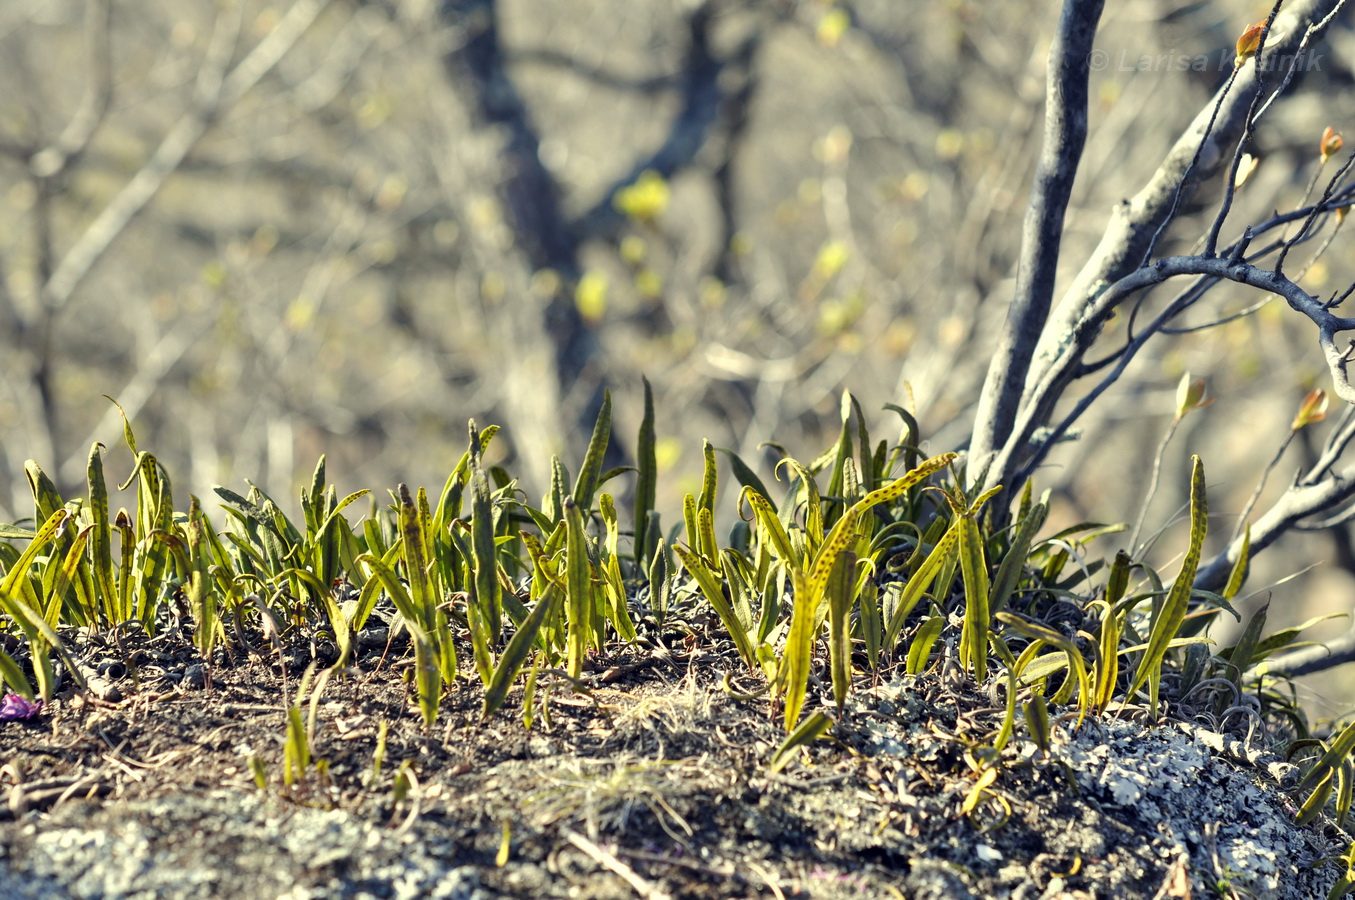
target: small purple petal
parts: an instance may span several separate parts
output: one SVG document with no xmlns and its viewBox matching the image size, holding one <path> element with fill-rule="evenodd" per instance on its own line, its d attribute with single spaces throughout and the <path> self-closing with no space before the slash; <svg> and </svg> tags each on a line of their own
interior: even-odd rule
<svg viewBox="0 0 1355 900">
<path fill-rule="evenodd" d="M 19 695 L 10 693 L 5 695 L 0 706 L 0 721 L 28 720 L 39 714 L 43 705 L 42 701 L 29 701 Z"/>
</svg>

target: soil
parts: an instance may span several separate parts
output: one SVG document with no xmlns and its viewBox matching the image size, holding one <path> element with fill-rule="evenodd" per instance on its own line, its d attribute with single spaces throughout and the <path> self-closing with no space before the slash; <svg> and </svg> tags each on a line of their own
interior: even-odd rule
<svg viewBox="0 0 1355 900">
<path fill-rule="evenodd" d="M 968 748 L 995 737 L 1005 714 L 1004 680 L 980 691 L 949 661 L 918 677 L 887 673 L 862 679 L 840 714 L 816 681 L 809 706 L 832 714 L 833 728 L 776 774 L 767 763 L 786 735 L 761 683 L 727 647 L 691 632 L 684 641 L 595 657 L 580 684 L 556 672 L 539 672 L 528 724 L 521 683 L 500 712 L 483 720 L 479 682 L 461 680 L 443 699 L 435 726 L 425 727 L 410 693 L 408 647 L 388 647 L 379 628 L 362 634 L 353 665 L 299 689 L 309 663 L 332 664 L 333 647 L 307 640 L 217 658 L 204 667 L 186 638 L 172 629 L 155 638 L 70 636 L 91 682 L 84 694 L 66 689 L 32 721 L 0 723 L 0 780 L 10 796 L 0 822 L 0 898 L 524 897 L 643 898 L 815 897 L 1010 898 L 1324 897 L 1351 837 L 1329 823 L 1295 826 L 1294 768 L 1237 738 L 1176 721 L 1150 725 L 1122 718 L 1076 723 L 1068 710 L 1054 710 L 1053 739 L 1045 754 L 1019 724 L 993 783 L 980 790 Z M 283 778 L 289 708 L 300 692 L 303 719 L 315 715 L 310 767 L 289 785 Z"/>
</svg>

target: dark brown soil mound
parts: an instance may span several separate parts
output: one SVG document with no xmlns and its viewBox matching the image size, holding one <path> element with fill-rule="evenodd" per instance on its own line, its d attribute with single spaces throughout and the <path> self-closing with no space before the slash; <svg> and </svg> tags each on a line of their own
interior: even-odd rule
<svg viewBox="0 0 1355 900">
<path fill-rule="evenodd" d="M 733 657 L 709 649 L 595 660 L 584 686 L 544 671 L 536 684 L 530 728 L 524 726 L 521 689 L 501 713 L 481 722 L 479 686 L 464 682 L 444 700 L 436 727 L 427 730 L 411 706 L 404 662 L 378 644 L 322 685 L 314 709 L 315 729 L 305 778 L 282 783 L 288 716 L 310 649 L 195 667 L 191 649 L 167 638 L 147 643 L 136 672 L 105 687 L 106 700 L 61 696 L 35 720 L 0 726 L 8 809 L 0 829 L 0 897 L 156 898 L 365 897 L 788 897 L 1022 898 L 1219 896 L 1306 899 L 1326 896 L 1338 867 L 1320 864 L 1350 843 L 1337 829 L 1297 828 L 1283 764 L 1230 740 L 1176 723 L 1153 727 L 1117 720 L 1089 721 L 1074 735 L 1071 718 L 1060 719 L 1047 757 L 1017 728 L 996 781 L 979 791 L 965 751 L 999 729 L 1005 708 L 1000 691 L 977 692 L 964 677 L 934 674 L 861 685 L 829 734 L 776 775 L 766 765 L 784 735 L 768 701 L 738 694 L 760 688 Z M 260 762 L 269 788 L 255 785 Z M 97 672 L 99 650 L 84 655 Z"/>
</svg>

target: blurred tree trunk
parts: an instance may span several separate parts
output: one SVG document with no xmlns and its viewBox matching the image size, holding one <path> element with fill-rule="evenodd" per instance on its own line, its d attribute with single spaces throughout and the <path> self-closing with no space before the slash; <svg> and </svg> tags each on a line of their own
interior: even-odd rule
<svg viewBox="0 0 1355 900">
<path fill-rule="evenodd" d="M 499 33 L 495 0 L 445 0 L 440 9 L 443 19 L 463 37 L 445 59 L 446 69 L 456 84 L 464 85 L 474 97 L 472 112 L 479 126 L 501 129 L 504 135 L 499 162 L 501 179 L 495 189 L 514 231 L 518 249 L 532 272 L 550 271 L 556 274 L 555 287 L 544 308 L 544 331 L 552 346 L 556 384 L 549 394 L 569 409 L 555 411 L 555 417 L 563 423 L 577 422 L 579 427 L 569 431 L 571 444 L 584 445 L 602 402 L 603 381 L 599 373 L 589 371 L 599 351 L 596 339 L 574 302 L 574 289 L 580 277 L 579 242 L 561 210 L 559 185 L 540 160 L 540 142 L 526 106 L 509 75 Z M 509 302 L 526 303 L 525 298 L 510 298 Z"/>
</svg>

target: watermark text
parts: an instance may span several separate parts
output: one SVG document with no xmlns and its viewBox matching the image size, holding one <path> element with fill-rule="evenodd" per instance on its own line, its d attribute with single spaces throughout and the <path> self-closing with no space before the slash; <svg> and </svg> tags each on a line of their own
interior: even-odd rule
<svg viewBox="0 0 1355 900">
<path fill-rule="evenodd" d="M 1088 64 L 1091 71 L 1132 72 L 1226 72 L 1234 68 L 1235 53 L 1228 49 L 1221 50 L 1216 54 L 1188 54 L 1173 50 L 1156 54 L 1138 54 L 1125 49 L 1115 53 L 1097 48 L 1088 55 Z M 1291 54 L 1287 55 L 1267 55 L 1263 60 L 1248 60 L 1246 65 L 1260 65 L 1266 72 L 1287 72 L 1292 68 L 1299 72 L 1322 71 L 1322 54 Z"/>
</svg>

